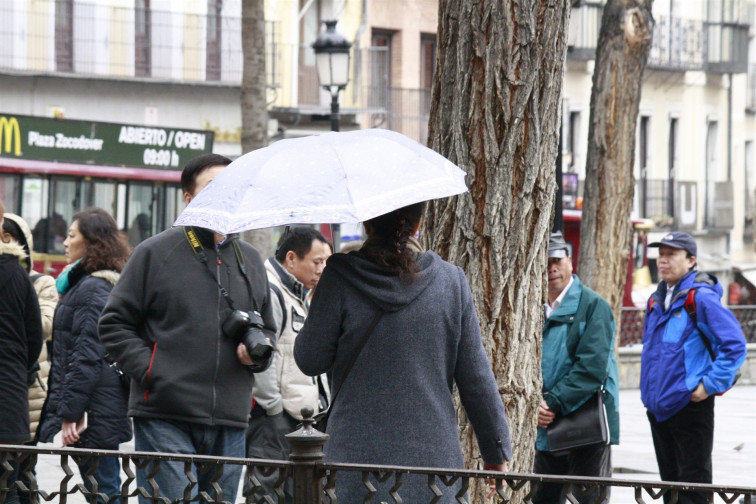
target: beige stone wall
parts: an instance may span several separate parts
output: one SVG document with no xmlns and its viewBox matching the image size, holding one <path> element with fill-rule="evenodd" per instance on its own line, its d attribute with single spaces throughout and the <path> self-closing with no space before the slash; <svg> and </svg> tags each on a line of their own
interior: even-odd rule
<svg viewBox="0 0 756 504">
<path fill-rule="evenodd" d="M 372 29 L 394 32 L 391 65 L 392 70 L 391 87 L 416 88 L 420 87 L 420 46 L 421 34 L 433 34 L 437 33 L 438 13 L 438 2 L 434 0 L 383 0 L 379 1 L 368 1 L 367 23 L 369 28 L 363 33 L 362 46 L 371 46 Z"/>
<path fill-rule="evenodd" d="M 639 388 L 640 382 L 640 373 L 641 345 L 636 346 L 619 348 L 619 362 L 618 360 L 620 389 L 628 389 Z M 748 353 L 745 362 L 741 368 L 741 375 L 737 385 L 752 385 L 756 384 L 756 344 L 750 343 L 748 346 Z"/>
</svg>

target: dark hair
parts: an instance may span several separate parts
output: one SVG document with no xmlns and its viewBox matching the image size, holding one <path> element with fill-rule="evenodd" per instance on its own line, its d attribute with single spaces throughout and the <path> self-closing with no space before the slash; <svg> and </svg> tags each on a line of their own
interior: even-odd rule
<svg viewBox="0 0 756 504">
<path fill-rule="evenodd" d="M 4 233 L 15 241 L 22 246 L 27 254 L 31 254 L 29 247 L 29 245 L 23 232 L 19 225 L 13 220 L 6 218 L 3 220 L 2 231 Z"/>
<path fill-rule="evenodd" d="M 275 258 L 279 263 L 283 263 L 289 251 L 293 251 L 300 259 L 305 257 L 311 249 L 313 240 L 317 240 L 329 245 L 327 239 L 318 231 L 312 227 L 304 226 L 287 228 L 279 240 L 275 254 Z"/>
<path fill-rule="evenodd" d="M 78 222 L 78 228 L 86 243 L 86 252 L 81 262 L 82 266 L 87 273 L 107 269 L 121 272 L 130 253 L 130 248 L 125 236 L 121 232 L 112 216 L 101 208 L 93 207 L 73 215 L 73 222 Z"/>
<path fill-rule="evenodd" d="M 181 187 L 183 192 L 194 193 L 196 183 L 196 179 L 199 174 L 206 169 L 213 166 L 228 166 L 232 161 L 228 158 L 219 154 L 209 153 L 191 159 L 183 168 L 181 176 Z"/>
<path fill-rule="evenodd" d="M 697 269 L 697 262 L 698 261 L 694 262 L 693 266 L 690 267 L 688 271 L 692 271 L 696 269 Z M 685 252 L 687 252 L 686 257 L 687 259 L 694 258 L 696 257 L 688 251 Z"/>
<path fill-rule="evenodd" d="M 372 229 L 372 233 L 362 247 L 361 250 L 365 258 L 375 263 L 386 267 L 398 274 L 403 280 L 409 283 L 415 280 L 418 269 L 414 253 L 407 249 L 407 243 L 424 212 L 425 202 L 410 205 L 366 221 Z"/>
</svg>

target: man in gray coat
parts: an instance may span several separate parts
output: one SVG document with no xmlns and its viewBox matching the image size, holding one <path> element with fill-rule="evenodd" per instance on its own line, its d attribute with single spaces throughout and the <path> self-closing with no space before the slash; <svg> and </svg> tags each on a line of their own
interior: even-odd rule
<svg viewBox="0 0 756 504">
<path fill-rule="evenodd" d="M 101 341 L 112 357 L 131 378 L 129 413 L 134 419 L 135 447 L 138 451 L 241 457 L 245 455 L 245 431 L 251 406 L 252 373 L 266 366 L 252 360 L 246 346 L 227 331 L 225 322 L 239 311 L 259 313 L 263 323 L 262 332 L 272 340 L 277 329 L 268 298 L 269 288 L 263 264 L 258 252 L 235 235 L 223 236 L 206 229 L 178 227 L 167 230 L 142 242 L 133 252 L 103 311 L 99 325 Z M 191 160 L 182 173 L 182 185 L 187 203 L 231 161 L 226 158 L 211 153 Z M 200 491 L 220 500 L 235 501 L 241 474 L 241 465 L 227 465 L 216 483 L 214 470 L 196 474 L 198 484 L 191 490 L 194 496 Z M 162 462 L 154 478 L 157 496 L 180 500 L 190 482 L 184 472 L 184 464 Z M 149 489 L 146 476 L 152 468 L 137 469 L 138 486 Z M 139 501 L 144 504 L 152 501 L 139 494 Z"/>
</svg>

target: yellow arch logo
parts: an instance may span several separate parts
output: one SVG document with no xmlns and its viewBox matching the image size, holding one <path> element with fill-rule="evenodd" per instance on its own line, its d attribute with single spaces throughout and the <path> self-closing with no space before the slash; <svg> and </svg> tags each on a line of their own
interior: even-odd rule
<svg viewBox="0 0 756 504">
<path fill-rule="evenodd" d="M 21 138 L 19 126 L 17 119 L 14 116 L 9 119 L 4 116 L 0 116 L 0 154 L 4 153 L 11 153 L 17 156 L 21 156 Z"/>
</svg>

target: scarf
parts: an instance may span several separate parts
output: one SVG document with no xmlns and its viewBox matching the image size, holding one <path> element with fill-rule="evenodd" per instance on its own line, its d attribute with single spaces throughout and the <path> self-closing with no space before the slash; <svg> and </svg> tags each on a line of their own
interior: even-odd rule
<svg viewBox="0 0 756 504">
<path fill-rule="evenodd" d="M 71 286 L 69 276 L 73 270 L 77 268 L 82 259 L 79 259 L 69 267 L 63 270 L 58 276 L 56 280 L 56 288 L 60 296 L 64 296 Z"/>
</svg>

